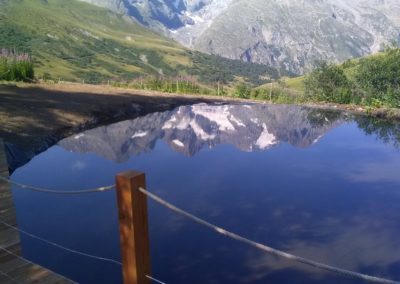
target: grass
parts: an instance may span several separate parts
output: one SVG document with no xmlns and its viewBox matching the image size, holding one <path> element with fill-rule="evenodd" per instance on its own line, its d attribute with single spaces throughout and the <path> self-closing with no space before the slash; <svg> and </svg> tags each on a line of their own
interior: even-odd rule
<svg viewBox="0 0 400 284">
<path fill-rule="evenodd" d="M 289 78 L 285 78 L 284 81 L 285 84 L 288 89 L 299 92 L 303 93 L 305 91 L 304 82 L 304 78 L 302 75 L 301 77 Z"/>
<path fill-rule="evenodd" d="M 34 79 L 34 70 L 33 63 L 31 58 L 28 54 L 24 53 L 17 53 L 13 51 L 10 51 L 6 49 L 2 49 L 0 52 L 0 80 L 11 81 L 30 81 Z"/>
<path fill-rule="evenodd" d="M 142 77 L 126 83 L 114 82 L 110 83 L 116 87 L 131 88 L 141 90 L 147 90 L 158 91 L 168 93 L 196 94 L 209 94 L 211 93 L 209 89 L 201 84 L 193 77 L 154 77 Z"/>
<path fill-rule="evenodd" d="M 146 29 L 123 16 L 92 5 L 74 0 L 0 0 L 0 48 L 16 49 L 21 52 L 29 52 L 33 56 L 37 78 L 61 79 L 71 81 L 83 81 L 93 83 L 100 83 L 108 80 L 121 81 L 130 80 L 144 76 L 163 76 L 172 77 L 192 75 L 197 77 L 200 81 L 209 83 L 224 74 L 223 80 L 227 82 L 234 82 L 236 77 L 255 84 L 265 81 L 259 79 L 268 74 L 270 78 L 278 75 L 275 69 L 264 66 L 226 59 L 190 51 L 173 41 Z"/>
</svg>

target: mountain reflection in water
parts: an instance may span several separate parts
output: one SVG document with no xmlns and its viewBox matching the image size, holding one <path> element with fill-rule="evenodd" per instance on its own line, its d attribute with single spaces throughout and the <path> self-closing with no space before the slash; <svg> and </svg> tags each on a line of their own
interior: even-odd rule
<svg viewBox="0 0 400 284">
<path fill-rule="evenodd" d="M 181 107 L 173 111 L 151 114 L 140 118 L 90 130 L 63 140 L 14 172 L 12 178 L 19 182 L 52 189 L 75 190 L 113 184 L 115 175 L 130 168 L 146 172 L 148 189 L 180 207 L 206 220 L 251 239 L 294 254 L 346 269 L 400 281 L 400 249 L 398 237 L 400 233 L 400 177 L 399 124 L 364 117 L 355 117 L 336 111 L 327 111 L 295 106 L 271 106 L 254 104 L 222 105 L 200 105 Z M 362 284 L 363 282 L 280 259 L 225 238 L 191 222 L 149 200 L 152 275 L 168 283 L 219 283 Z M 113 191 L 90 195 L 66 196 L 49 195 L 13 190 L 19 228 L 70 248 L 112 259 L 120 260 L 118 221 L 115 195 Z M 66 252 L 22 235 L 23 256 L 83 284 L 121 284 L 121 268 L 113 264 L 94 260 Z"/>
<path fill-rule="evenodd" d="M 151 151 L 158 140 L 163 140 L 175 150 L 189 156 L 193 156 L 203 148 L 212 148 L 220 144 L 230 144 L 243 151 L 249 152 L 266 150 L 277 145 L 283 141 L 297 147 L 307 147 L 316 142 L 329 130 L 343 122 L 342 113 L 335 111 L 324 111 L 292 106 L 270 106 L 257 104 L 251 105 L 212 105 L 200 104 L 192 106 L 183 106 L 169 112 L 155 113 L 139 118 L 114 124 L 109 126 L 100 127 L 60 141 L 59 145 L 70 151 L 85 153 L 91 152 L 120 163 L 128 160 L 130 156 Z"/>
</svg>

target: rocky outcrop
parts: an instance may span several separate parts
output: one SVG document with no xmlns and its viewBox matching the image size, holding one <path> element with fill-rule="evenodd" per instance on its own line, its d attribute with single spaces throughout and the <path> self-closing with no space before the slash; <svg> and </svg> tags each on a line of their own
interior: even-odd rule
<svg viewBox="0 0 400 284">
<path fill-rule="evenodd" d="M 292 73 L 301 74 L 312 69 L 318 59 L 336 63 L 377 52 L 388 44 L 400 42 L 400 27 L 399 18 L 392 11 L 400 12 L 400 5 L 395 1 L 390 0 L 386 1 L 366 0 L 345 1 L 327 0 L 322 1 L 310 0 L 274 0 L 270 1 L 252 0 L 237 0 L 216 19 L 209 28 L 198 37 L 195 44 L 195 48 L 205 52 L 210 52 L 230 58 L 238 58 L 247 61 L 271 65 Z"/>
<path fill-rule="evenodd" d="M 301 74 L 311 69 L 319 59 L 336 63 L 377 52 L 386 45 L 400 42 L 400 2 L 396 0 L 272 0 L 178 0 L 174 1 L 162 0 L 82 0 L 116 10 L 122 10 L 142 24 L 175 39 L 187 46 L 205 52 L 223 56 L 229 58 L 264 64 L 280 68 L 288 73 Z"/>
</svg>

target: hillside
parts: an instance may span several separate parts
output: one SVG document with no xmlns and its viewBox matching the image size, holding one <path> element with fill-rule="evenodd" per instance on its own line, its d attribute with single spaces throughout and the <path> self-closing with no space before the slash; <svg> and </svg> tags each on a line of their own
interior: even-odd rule
<svg viewBox="0 0 400 284">
<path fill-rule="evenodd" d="M 321 62 L 318 67 L 307 75 L 294 78 L 287 78 L 283 80 L 282 86 L 288 91 L 299 94 L 299 96 L 308 101 L 320 101 L 338 103 L 362 105 L 371 106 L 376 108 L 385 107 L 400 108 L 400 70 L 398 67 L 400 64 L 400 48 L 389 48 L 384 51 L 379 53 L 361 58 L 350 60 L 338 65 Z M 258 88 L 266 88 L 270 85 L 267 84 Z"/>
<path fill-rule="evenodd" d="M 193 0 L 153 0 L 131 1 L 105 0 L 81 0 L 124 12 L 141 24 L 175 39 L 185 45 L 207 53 L 220 55 L 228 58 L 264 64 L 283 69 L 290 73 L 302 74 L 312 69 L 316 60 L 325 60 L 336 63 L 342 62 L 348 59 L 367 55 L 378 52 L 386 44 L 400 41 L 400 4 L 398 0 L 325 0 L 321 1 L 313 0 Z"/>
<path fill-rule="evenodd" d="M 18 1 L 0 0 L 0 48 L 7 48 L 30 52 L 35 60 L 36 76 L 57 79 L 92 82 L 96 83 L 108 80 L 125 80 L 147 75 L 166 76 L 194 75 L 207 84 L 220 78 L 228 82 L 242 78 L 255 84 L 263 83 L 264 78 L 275 78 L 279 76 L 278 70 L 264 66 L 251 64 L 244 64 L 239 61 L 228 60 L 191 51 L 172 41 L 144 28 L 127 17 L 109 10 L 85 3 L 73 0 L 24 0 Z"/>
<path fill-rule="evenodd" d="M 399 52 L 400 49 L 393 48 L 395 49 L 389 49 L 386 51 L 380 52 L 376 54 L 359 58 L 348 60 L 343 63 L 335 65 L 333 65 L 343 70 L 344 74 L 351 80 L 355 80 L 358 72 L 364 65 L 369 65 L 374 62 L 383 62 L 389 60 L 389 52 Z M 300 76 L 289 78 L 282 78 L 282 80 L 285 84 L 287 88 L 298 91 L 304 91 L 304 82 L 308 76 L 306 75 Z M 269 85 L 268 83 L 264 87 Z"/>
<path fill-rule="evenodd" d="M 302 74 L 312 69 L 317 60 L 326 60 L 333 63 L 339 63 L 351 58 L 361 57 L 377 52 L 386 44 L 393 42 L 399 42 L 400 24 L 398 16 L 390 13 L 395 11 L 400 12 L 400 7 L 396 1 L 379 1 L 369 0 L 341 1 L 333 0 L 319 1 L 307 0 L 303 1 L 295 0 L 288 1 L 284 0 L 263 1 L 259 0 L 237 0 L 213 22 L 211 26 L 197 39 L 195 45 L 196 49 L 206 52 L 222 55 L 229 58 L 239 58 L 245 61 L 279 66 L 292 73 Z"/>
</svg>

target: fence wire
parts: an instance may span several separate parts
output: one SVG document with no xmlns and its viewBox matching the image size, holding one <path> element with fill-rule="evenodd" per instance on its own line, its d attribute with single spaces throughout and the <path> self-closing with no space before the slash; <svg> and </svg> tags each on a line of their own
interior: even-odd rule
<svg viewBox="0 0 400 284">
<path fill-rule="evenodd" d="M 282 251 L 249 239 L 206 221 L 186 211 L 177 207 L 143 188 L 139 188 L 139 191 L 147 196 L 154 201 L 167 208 L 199 224 L 209 228 L 220 234 L 240 242 L 247 244 L 267 253 L 293 261 L 327 271 L 370 282 L 390 284 L 400 284 L 400 282 L 383 278 L 373 276 L 357 272 L 344 269 L 308 259 Z M 107 186 L 84 190 L 62 191 L 54 190 L 31 186 L 15 182 L 8 178 L 0 176 L 0 180 L 16 186 L 19 188 L 44 193 L 71 195 L 102 192 L 109 191 L 115 189 L 115 185 Z M 0 223 L 19 232 L 32 238 L 36 239 L 63 250 L 76 254 L 98 260 L 110 262 L 118 265 L 122 265 L 122 263 L 118 261 L 74 250 L 34 235 L 2 221 Z M 165 283 L 152 277 L 153 276 L 146 275 L 147 278 L 161 284 L 165 284 Z M 0 249 L 5 250 L 5 249 L 0 247 Z"/>
<path fill-rule="evenodd" d="M 159 280 L 155 278 L 148 275 L 146 275 L 146 279 L 147 278 L 157 283 L 162 284 L 166 284 L 166 283 Z"/>
<path fill-rule="evenodd" d="M 66 247 L 38 236 L 35 235 L 24 230 L 18 228 L 5 222 L 0 220 L 0 224 L 17 231 L 22 234 L 50 245 L 68 252 L 86 257 L 100 261 L 103 261 L 112 263 L 117 265 L 122 266 L 121 262 L 110 258 L 102 257 L 87 253 Z M 151 276 L 147 275 L 146 276 L 147 278 L 157 283 L 162 284 L 167 284 Z M 16 281 L 10 277 L 6 274 L 1 272 L 0 270 L 0 274 L 2 274 L 9 279 L 14 282 Z M 6 250 L 5 249 L 0 247 L 0 249 Z"/>
<path fill-rule="evenodd" d="M 1 275 L 9 280 L 14 283 L 19 284 L 24 284 L 20 282 L 14 278 L 7 274 L 1 270 L 0 271 L 0 275 Z"/>
<path fill-rule="evenodd" d="M 254 247 L 269 254 L 280 257 L 303 264 L 327 271 L 370 282 L 390 284 L 400 284 L 400 282 L 396 281 L 373 276 L 352 271 L 332 266 L 311 260 L 275 249 L 266 245 L 257 242 L 229 231 L 206 221 L 188 212 L 177 207 L 143 188 L 139 188 L 140 191 L 154 201 L 167 208 L 199 224 L 209 228 L 222 235 Z"/>
<path fill-rule="evenodd" d="M 115 189 L 115 185 L 106 186 L 102 187 L 95 188 L 83 190 L 75 190 L 67 191 L 55 190 L 38 187 L 23 184 L 13 181 L 9 178 L 1 176 L 0 175 L 0 180 L 8 183 L 17 187 L 18 188 L 32 191 L 36 192 L 53 194 L 66 195 L 74 195 L 81 194 L 96 193 L 109 191 Z"/>
<path fill-rule="evenodd" d="M 64 246 L 35 235 L 24 230 L 18 228 L 3 221 L 0 221 L 0 224 L 17 231 L 20 233 L 29 237 L 40 241 L 47 244 L 65 251 L 75 254 L 90 258 L 97 260 L 108 262 L 118 265 L 122 265 L 122 263 L 113 259 L 104 257 L 97 256 L 92 254 L 86 253 L 73 249 Z"/>
<path fill-rule="evenodd" d="M 16 254 L 4 247 L 0 246 L 0 250 L 1 250 L 25 262 L 35 266 L 38 266 L 38 264 L 34 263 L 31 261 L 21 256 Z M 79 284 L 80 283 L 71 280 L 62 275 L 57 273 L 53 271 L 51 271 L 51 272 L 60 277 L 70 282 L 77 284 Z M 8 278 L 9 277 L 10 279 L 10 276 L 6 274 Z"/>
</svg>

